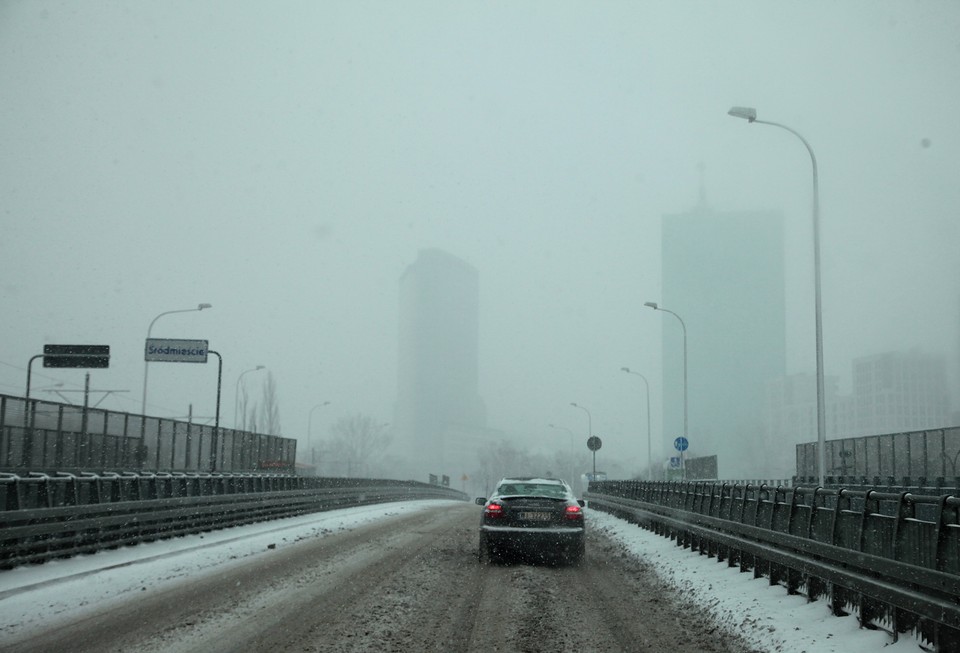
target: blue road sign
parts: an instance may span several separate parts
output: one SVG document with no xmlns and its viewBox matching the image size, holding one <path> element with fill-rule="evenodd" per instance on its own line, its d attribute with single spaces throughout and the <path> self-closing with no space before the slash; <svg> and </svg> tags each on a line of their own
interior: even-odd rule
<svg viewBox="0 0 960 653">
<path fill-rule="evenodd" d="M 676 450 L 682 452 L 688 449 L 688 438 L 680 436 L 682 437 L 677 437 L 674 441 L 674 446 Z"/>
<path fill-rule="evenodd" d="M 669 465 L 671 469 L 680 469 L 681 465 L 681 461 L 680 457 L 670 457 Z"/>
</svg>

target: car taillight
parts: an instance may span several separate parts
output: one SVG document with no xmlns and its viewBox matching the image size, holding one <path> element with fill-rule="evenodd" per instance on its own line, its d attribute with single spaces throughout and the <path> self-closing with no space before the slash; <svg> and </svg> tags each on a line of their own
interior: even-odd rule
<svg viewBox="0 0 960 653">
<path fill-rule="evenodd" d="M 570 505 L 565 508 L 565 519 L 583 519 L 583 513 L 581 507 L 578 505 Z"/>
<path fill-rule="evenodd" d="M 487 505 L 484 512 L 486 516 L 491 518 L 502 517 L 503 513 L 503 505 L 495 503 L 490 503 L 492 504 Z"/>
</svg>

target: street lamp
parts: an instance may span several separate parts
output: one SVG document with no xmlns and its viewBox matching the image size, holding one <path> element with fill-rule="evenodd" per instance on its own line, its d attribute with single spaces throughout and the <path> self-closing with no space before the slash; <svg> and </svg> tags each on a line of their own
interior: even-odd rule
<svg viewBox="0 0 960 653">
<path fill-rule="evenodd" d="M 238 412 L 239 396 L 239 392 L 241 381 L 244 375 L 248 373 L 265 369 L 265 366 L 261 365 L 257 365 L 256 367 L 243 371 L 238 377 L 235 390 L 235 413 L 233 422 L 234 426 L 234 429 L 237 429 Z"/>
<path fill-rule="evenodd" d="M 650 420 L 650 393 L 648 381 L 644 375 L 637 372 L 632 371 L 627 367 L 620 367 L 621 371 L 638 376 L 642 379 L 645 385 L 647 429 L 648 451 L 648 476 L 651 481 L 653 477 L 652 446 Z"/>
<path fill-rule="evenodd" d="M 308 415 L 308 449 L 310 452 L 311 464 L 315 464 L 315 454 L 312 445 L 312 417 L 315 410 L 321 408 L 330 404 L 330 401 L 326 401 L 312 407 Z"/>
<path fill-rule="evenodd" d="M 200 303 L 196 308 L 175 310 L 163 312 L 154 317 L 148 327 L 146 340 L 150 339 L 153 326 L 160 317 L 171 314 L 176 313 L 200 311 L 207 309 L 212 308 L 212 305 L 208 303 Z M 145 417 L 146 413 L 147 389 L 149 362 L 145 360 L 143 389 L 141 414 Z"/>
<path fill-rule="evenodd" d="M 688 432 L 688 371 L 687 338 L 687 332 L 685 324 L 682 318 L 676 313 L 668 309 L 661 308 L 656 302 L 646 302 L 644 306 L 671 314 L 678 319 L 682 328 L 683 338 L 683 435 L 685 440 L 689 443 Z M 681 460 L 683 453 L 681 450 Z"/>
<path fill-rule="evenodd" d="M 590 412 L 586 407 L 581 406 L 574 402 L 571 402 L 570 405 L 578 408 L 585 411 L 588 417 L 588 438 L 593 435 L 592 430 L 592 417 Z"/>
<path fill-rule="evenodd" d="M 825 414 L 822 326 L 820 247 L 819 187 L 817 162 L 813 149 L 802 135 L 790 127 L 779 123 L 757 119 L 756 109 L 747 107 L 732 107 L 727 113 L 732 116 L 745 119 L 749 122 L 774 126 L 785 130 L 797 137 L 808 151 L 812 166 L 813 198 L 812 216 L 813 228 L 815 309 L 817 420 L 818 450 L 818 467 L 819 485 L 823 486 L 825 482 L 826 419 Z"/>
</svg>

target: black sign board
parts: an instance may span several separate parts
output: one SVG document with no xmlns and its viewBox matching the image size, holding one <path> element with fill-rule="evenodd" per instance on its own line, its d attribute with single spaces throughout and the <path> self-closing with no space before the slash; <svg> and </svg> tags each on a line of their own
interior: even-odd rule
<svg viewBox="0 0 960 653">
<path fill-rule="evenodd" d="M 108 345 L 44 345 L 43 367 L 48 368 L 109 368 L 110 349 Z"/>
</svg>

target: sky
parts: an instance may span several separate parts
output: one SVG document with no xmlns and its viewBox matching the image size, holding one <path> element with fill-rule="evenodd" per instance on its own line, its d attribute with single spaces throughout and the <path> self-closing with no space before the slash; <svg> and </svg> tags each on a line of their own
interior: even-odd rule
<svg viewBox="0 0 960 653">
<path fill-rule="evenodd" d="M 258 556 L 273 555 L 275 548 L 289 547 L 302 540 L 350 530 L 375 520 L 427 509 L 436 501 L 416 501 L 325 512 L 151 543 L 35 566 L 22 567 L 0 573 L 0 631 L 17 640 L 41 625 L 44 629 L 81 616 L 88 604 L 108 609 L 111 602 L 126 602 L 134 592 L 139 600 L 189 578 L 195 580 L 199 575 L 221 573 L 226 565 L 255 563 Z M 880 649 L 893 653 L 915 653 L 921 650 L 912 638 L 903 634 L 896 644 L 883 630 L 859 630 L 855 616 L 832 617 L 824 601 L 808 602 L 801 595 L 789 595 L 785 589 L 711 559 L 677 547 L 674 542 L 611 515 L 586 508 L 588 524 L 620 544 L 626 554 L 646 561 L 659 577 L 716 620 L 723 628 L 739 633 L 759 650 L 783 653 L 874 653 Z"/>
<path fill-rule="evenodd" d="M 396 396 L 398 279 L 422 248 L 438 247 L 474 265 L 480 276 L 480 388 L 491 426 L 517 444 L 548 451 L 569 437 L 550 423 L 587 435 L 585 415 L 569 402 L 588 407 L 606 455 L 631 473 L 647 462 L 642 384 L 619 371 L 624 365 L 650 378 L 655 455 L 668 453 L 660 435 L 661 316 L 642 306 L 660 298 L 660 217 L 694 208 L 701 194 L 718 211 L 775 210 L 785 215 L 788 373 L 814 372 L 810 157 L 786 132 L 729 117 L 730 106 L 756 106 L 760 118 L 788 124 L 811 143 L 819 164 L 825 373 L 847 384 L 854 357 L 914 348 L 948 357 L 954 378 L 960 365 L 960 182 L 960 5 L 952 0 L 652 2 L 215 2 L 101 2 L 3 0 L 0 6 L 0 393 L 23 395 L 28 360 L 48 344 L 109 344 L 111 368 L 89 372 L 99 406 L 139 414 L 144 373 L 143 342 L 151 321 L 161 313 L 211 303 L 211 310 L 165 315 L 153 327 L 154 338 L 203 339 L 224 357 L 221 425 L 230 426 L 239 386 L 258 397 L 268 372 L 275 378 L 284 436 L 323 438 L 336 419 L 360 413 L 390 423 Z M 213 422 L 217 369 L 208 365 L 161 363 L 150 366 L 147 414 Z M 80 390 L 86 372 L 44 370 L 36 364 L 35 397 L 58 399 L 49 389 Z"/>
</svg>

